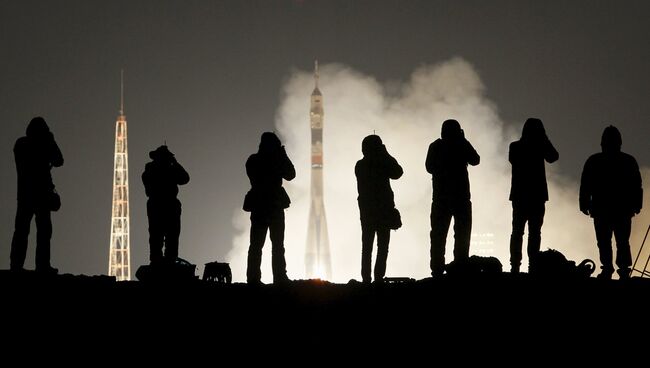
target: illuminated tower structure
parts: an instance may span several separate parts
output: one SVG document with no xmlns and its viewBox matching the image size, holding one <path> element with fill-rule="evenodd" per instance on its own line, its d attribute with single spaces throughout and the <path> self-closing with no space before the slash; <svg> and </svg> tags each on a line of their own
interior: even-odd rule
<svg viewBox="0 0 650 368">
<path fill-rule="evenodd" d="M 114 166 L 110 244 L 109 265 L 108 276 L 115 276 L 117 281 L 127 281 L 131 279 L 130 269 L 129 210 L 128 162 L 127 137 L 127 124 L 126 117 L 124 113 L 123 74 L 122 70 L 121 79 L 120 111 L 116 122 L 115 137 Z"/>
<path fill-rule="evenodd" d="M 325 212 L 323 192 L 323 119 L 324 115 L 323 104 L 323 97 L 318 87 L 319 76 L 318 65 L 316 60 L 314 73 L 315 87 L 311 95 L 310 117 L 311 129 L 311 196 L 306 251 L 306 278 L 331 279 L 331 265 L 327 224 Z"/>
</svg>

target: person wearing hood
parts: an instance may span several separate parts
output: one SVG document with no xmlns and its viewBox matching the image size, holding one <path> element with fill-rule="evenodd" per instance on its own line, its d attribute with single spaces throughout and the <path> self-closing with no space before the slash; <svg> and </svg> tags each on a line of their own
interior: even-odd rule
<svg viewBox="0 0 650 368">
<path fill-rule="evenodd" d="M 174 155 L 165 144 L 150 152 L 149 155 L 152 161 L 146 164 L 142 179 L 148 199 L 147 204 L 147 212 L 149 228 L 150 262 L 152 266 L 163 265 L 171 265 L 175 263 L 179 252 L 179 238 L 181 227 L 181 204 L 177 197 L 179 190 L 177 185 L 183 185 L 188 183 L 190 179 L 189 175 L 186 171 L 177 161 Z"/>
<path fill-rule="evenodd" d="M 402 176 L 403 170 L 396 160 L 388 152 L 380 137 L 376 135 L 369 135 L 363 139 L 362 144 L 363 158 L 355 164 L 355 174 L 357 179 L 358 199 L 362 232 L 362 258 L 361 271 L 363 283 L 371 283 L 372 252 L 375 235 L 377 236 L 377 254 L 374 272 L 375 282 L 381 283 L 385 276 L 390 236 L 390 230 L 399 227 L 399 223 L 394 224 L 396 211 L 393 192 L 390 185 L 390 179 L 396 180 Z"/>
<path fill-rule="evenodd" d="M 284 210 L 290 206 L 290 200 L 288 194 L 282 186 L 283 179 L 289 181 L 294 179 L 296 175 L 295 169 L 277 135 L 271 132 L 264 132 L 261 137 L 258 152 L 251 155 L 246 162 L 246 172 L 251 184 L 251 188 L 245 197 L 243 209 L 251 214 L 250 246 L 248 251 L 247 272 L 247 283 L 252 284 L 261 284 L 261 269 L 262 251 L 268 231 L 272 245 L 272 264 L 273 282 L 276 284 L 288 282 L 286 267 L 284 241 L 285 221 Z"/>
<path fill-rule="evenodd" d="M 620 132 L 615 126 L 607 126 L 602 134 L 601 143 L 602 152 L 594 154 L 588 158 L 584 166 L 581 178 L 579 201 L 580 210 L 593 218 L 601 265 L 601 272 L 597 277 L 601 279 L 611 279 L 614 272 L 613 261 L 612 234 L 616 240 L 616 264 L 618 268 L 617 272 L 620 279 L 626 279 L 630 277 L 632 261 L 629 240 L 631 232 L 631 219 L 635 214 L 639 214 L 642 208 L 643 194 L 642 181 L 638 164 L 634 157 L 621 151 L 622 139 Z"/>
<path fill-rule="evenodd" d="M 454 218 L 454 262 L 459 265 L 465 263 L 469 258 L 469 254 L 472 220 L 472 205 L 470 199 L 470 189 L 467 165 L 477 166 L 480 162 L 480 157 L 465 136 L 458 121 L 450 119 L 443 122 L 441 130 L 441 138 L 430 144 L 425 163 L 426 170 L 432 175 L 432 182 L 433 190 L 430 220 L 432 225 L 430 234 L 431 246 L 430 252 L 431 258 L 430 265 L 432 277 L 439 277 L 445 272 L 445 255 L 446 239 L 452 217 Z"/>
<path fill-rule="evenodd" d="M 41 117 L 35 117 L 30 122 L 26 130 L 26 136 L 19 138 L 15 143 L 14 152 L 17 174 L 17 210 L 15 220 L 15 229 L 11 245 L 10 266 L 11 271 L 23 271 L 27 248 L 31 222 L 34 216 L 37 228 L 35 266 L 37 272 L 55 274 L 59 271 L 50 265 L 50 242 L 52 233 L 51 210 L 58 210 L 57 206 L 53 207 L 51 199 L 53 195 L 58 198 L 54 191 L 55 187 L 51 175 L 51 167 L 61 167 L 64 161 L 62 154 L 45 120 Z"/>
<path fill-rule="evenodd" d="M 527 252 L 529 264 L 529 273 L 535 257 L 539 253 L 541 242 L 541 232 L 545 211 L 545 202 L 549 200 L 545 169 L 545 162 L 552 163 L 558 160 L 559 155 L 547 136 L 542 121 L 536 118 L 528 118 L 524 124 L 521 138 L 517 141 L 511 143 L 509 149 L 509 161 L 512 166 L 511 190 L 509 199 L 512 203 L 513 212 L 512 217 L 512 232 L 510 240 L 510 261 L 512 273 L 519 273 L 522 259 L 522 248 L 524 228 L 528 222 L 528 239 Z"/>
</svg>

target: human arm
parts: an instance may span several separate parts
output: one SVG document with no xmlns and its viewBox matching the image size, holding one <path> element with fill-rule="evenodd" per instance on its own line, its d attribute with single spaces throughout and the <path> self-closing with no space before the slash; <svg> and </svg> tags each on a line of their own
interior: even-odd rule
<svg viewBox="0 0 650 368">
<path fill-rule="evenodd" d="M 293 164 L 289 158 L 283 145 L 281 148 L 281 158 L 280 169 L 282 178 L 288 181 L 290 181 L 294 179 L 296 175 L 295 168 Z"/>
<path fill-rule="evenodd" d="M 553 145 L 550 141 L 547 136 L 544 136 L 543 150 L 544 154 L 544 158 L 548 163 L 552 163 L 558 160 L 559 158 L 559 154 Z"/>
<path fill-rule="evenodd" d="M 246 173 L 250 183 L 253 184 L 253 177 L 254 173 L 253 162 L 253 156 L 249 156 L 245 164 Z"/>
<path fill-rule="evenodd" d="M 151 195 L 150 185 L 152 180 L 152 175 L 150 169 L 150 164 L 145 164 L 145 169 L 141 176 L 142 181 L 145 188 L 145 193 L 147 197 L 150 197 Z"/>
<path fill-rule="evenodd" d="M 512 142 L 509 146 L 509 150 L 508 157 L 509 162 L 514 165 L 516 162 L 519 156 L 517 153 L 516 144 L 516 142 Z"/>
<path fill-rule="evenodd" d="M 428 173 L 433 174 L 434 170 L 435 152 L 434 142 L 429 145 L 425 162 L 425 167 Z"/>
<path fill-rule="evenodd" d="M 49 157 L 49 162 L 52 167 L 59 167 L 63 165 L 64 161 L 61 151 L 56 142 L 51 132 L 48 132 Z"/>
<path fill-rule="evenodd" d="M 635 214 L 639 214 L 642 208 L 643 204 L 643 195 L 642 180 L 638 164 L 636 160 L 632 159 L 633 164 L 633 168 L 632 185 L 631 187 L 633 191 L 633 198 L 632 209 Z"/>
<path fill-rule="evenodd" d="M 403 168 L 399 164 L 396 159 L 389 154 L 386 149 L 384 144 L 383 149 L 384 153 L 385 151 L 387 176 L 391 179 L 399 179 L 403 174 Z"/>
<path fill-rule="evenodd" d="M 465 139 L 465 144 L 466 158 L 469 165 L 475 166 L 479 164 L 480 162 L 480 156 L 468 140 Z"/>
<path fill-rule="evenodd" d="M 181 185 L 187 184 L 190 180 L 190 176 L 181 164 L 179 164 L 175 158 L 172 158 L 171 164 L 174 171 L 174 175 L 176 180 L 176 184 Z"/>
<path fill-rule="evenodd" d="M 592 167 L 591 159 L 588 159 L 584 166 L 581 178 L 579 197 L 579 203 L 580 211 L 586 215 L 590 215 L 591 207 L 592 183 L 592 172 L 591 165 Z"/>
</svg>

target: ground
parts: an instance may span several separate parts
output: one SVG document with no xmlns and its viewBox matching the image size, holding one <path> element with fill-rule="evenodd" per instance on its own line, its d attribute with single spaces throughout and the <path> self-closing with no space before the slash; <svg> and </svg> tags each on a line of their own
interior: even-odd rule
<svg viewBox="0 0 650 368">
<path fill-rule="evenodd" d="M 569 279 L 541 279 L 522 274 L 475 275 L 471 277 L 447 277 L 390 284 L 333 284 L 316 280 L 302 280 L 279 286 L 272 285 L 220 284 L 195 280 L 166 283 L 118 282 L 107 276 L 85 276 L 63 275 L 48 277 L 30 273 L 17 275 L 0 270 L 0 289 L 3 295 L 2 310 L 7 318 L 4 335 L 18 337 L 11 344 L 22 341 L 37 345 L 56 346 L 65 341 L 65 346 L 85 346 L 90 349 L 105 349 L 112 344 L 131 347 L 147 356 L 148 346 L 153 346 L 153 357 L 165 356 L 167 347 L 187 353 L 188 349 L 198 349 L 198 354 L 209 352 L 206 347 L 225 347 L 301 349 L 336 345 L 340 348 L 370 346 L 385 352 L 407 351 L 423 353 L 433 349 L 446 356 L 457 354 L 447 350 L 455 348 L 474 353 L 489 351 L 506 358 L 512 354 L 512 349 L 563 349 L 593 353 L 596 345 L 613 347 L 650 331 L 647 302 L 650 291 L 650 279 L 634 278 L 624 281 L 589 278 Z M 62 333 L 66 336 L 63 340 L 55 339 Z"/>
</svg>

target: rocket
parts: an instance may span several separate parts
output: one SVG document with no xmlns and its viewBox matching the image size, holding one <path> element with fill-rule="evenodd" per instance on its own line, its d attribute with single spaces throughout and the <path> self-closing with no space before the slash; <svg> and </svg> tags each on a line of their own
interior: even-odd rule
<svg viewBox="0 0 650 368">
<path fill-rule="evenodd" d="M 315 278 L 327 280 L 331 278 L 331 265 L 327 224 L 324 204 L 323 187 L 323 119 L 324 115 L 322 94 L 318 87 L 319 76 L 318 61 L 315 61 L 314 77 L 315 87 L 311 95 L 310 117 L 311 133 L 311 196 L 305 260 L 307 278 Z"/>
</svg>

